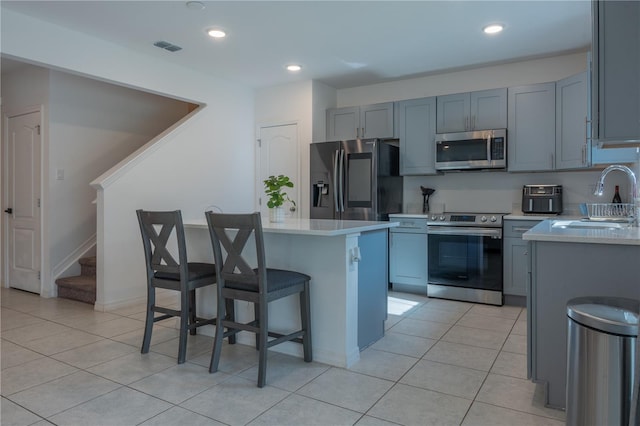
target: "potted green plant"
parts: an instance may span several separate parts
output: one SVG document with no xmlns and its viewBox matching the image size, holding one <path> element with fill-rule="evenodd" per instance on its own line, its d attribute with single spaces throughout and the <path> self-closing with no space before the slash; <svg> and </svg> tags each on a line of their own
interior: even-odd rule
<svg viewBox="0 0 640 426">
<path fill-rule="evenodd" d="M 270 220 L 273 222 L 282 222 L 284 219 L 284 211 L 283 206 L 284 202 L 289 202 L 292 204 L 292 208 L 295 209 L 296 205 L 295 201 L 290 198 L 284 190 L 286 188 L 293 188 L 294 186 L 289 177 L 281 174 L 277 176 L 272 175 L 263 181 L 265 186 L 265 193 L 268 197 L 267 205 L 270 210 Z"/>
</svg>

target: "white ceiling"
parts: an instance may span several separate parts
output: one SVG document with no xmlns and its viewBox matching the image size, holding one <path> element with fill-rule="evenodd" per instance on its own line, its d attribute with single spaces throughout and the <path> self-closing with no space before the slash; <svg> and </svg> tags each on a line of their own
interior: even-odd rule
<svg viewBox="0 0 640 426">
<path fill-rule="evenodd" d="M 203 1 L 204 10 L 193 10 L 183 1 L 10 1 L 3 0 L 1 6 L 120 44 L 136 51 L 254 87 L 263 87 L 300 80 L 316 79 L 336 88 L 353 87 L 471 67 L 586 50 L 590 47 L 590 0 L 554 1 L 211 1 Z M 506 29 L 500 34 L 486 37 L 481 30 L 484 25 L 496 22 L 504 23 Z M 229 36 L 217 42 L 206 35 L 205 30 L 214 26 L 222 27 Z M 172 53 L 153 46 L 159 39 L 181 46 L 182 50 Z M 283 69 L 290 62 L 302 63 L 303 70 L 294 76 Z"/>
</svg>

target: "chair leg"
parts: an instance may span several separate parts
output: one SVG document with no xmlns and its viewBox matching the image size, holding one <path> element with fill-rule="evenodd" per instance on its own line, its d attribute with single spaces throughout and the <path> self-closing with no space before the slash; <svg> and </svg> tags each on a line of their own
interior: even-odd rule
<svg viewBox="0 0 640 426">
<path fill-rule="evenodd" d="M 228 317 L 230 314 L 227 310 L 231 301 L 231 306 L 233 309 L 233 300 L 229 299 L 222 300 L 220 294 L 218 294 L 217 311 L 217 318 L 215 330 L 214 344 L 213 346 L 209 369 L 209 373 L 215 373 L 218 369 L 221 352 L 224 336 L 224 319 Z M 235 344 L 235 336 L 234 334 L 233 339 Z M 229 338 L 231 344 L 231 335 Z"/>
<path fill-rule="evenodd" d="M 155 292 L 155 289 L 148 284 L 147 308 L 146 312 L 145 327 L 144 335 L 141 349 L 141 353 L 145 354 L 149 352 L 150 343 L 152 335 L 152 331 L 154 322 Z"/>
<path fill-rule="evenodd" d="M 224 317 L 222 317 L 230 321 L 235 321 L 235 309 L 234 300 L 232 299 L 226 299 L 226 313 Z M 229 335 L 228 339 L 228 343 L 231 344 L 235 344 L 236 342 L 236 333 Z"/>
<path fill-rule="evenodd" d="M 189 292 L 189 308 L 190 318 L 189 323 L 191 326 L 195 325 L 197 320 L 195 319 L 197 318 L 196 313 L 196 290 L 194 289 Z M 190 334 L 192 335 L 196 335 L 196 327 L 190 327 Z"/>
<path fill-rule="evenodd" d="M 301 319 L 302 327 L 305 332 L 303 336 L 303 340 L 304 362 L 311 362 L 313 358 L 312 355 L 311 321 L 310 303 L 309 283 L 307 280 L 304 291 L 300 293 L 300 301 Z"/>
<path fill-rule="evenodd" d="M 260 324 L 260 308 L 259 303 L 254 303 L 254 317 L 256 321 L 258 321 L 257 327 L 258 326 L 259 328 Z M 260 349 L 260 338 L 259 340 L 260 334 L 256 332 L 255 337 L 255 348 L 258 352 Z"/>
<path fill-rule="evenodd" d="M 178 358 L 178 364 L 181 364 L 185 362 L 186 356 L 187 338 L 189 327 L 188 328 L 189 320 L 189 296 L 188 292 L 181 292 L 180 325 L 179 347 Z"/>
<path fill-rule="evenodd" d="M 268 341 L 268 310 L 266 305 L 259 309 L 259 342 L 258 346 L 259 350 L 259 358 L 258 381 L 257 385 L 261 388 L 265 386 L 266 378 L 267 357 L 268 347 L 267 345 Z"/>
</svg>

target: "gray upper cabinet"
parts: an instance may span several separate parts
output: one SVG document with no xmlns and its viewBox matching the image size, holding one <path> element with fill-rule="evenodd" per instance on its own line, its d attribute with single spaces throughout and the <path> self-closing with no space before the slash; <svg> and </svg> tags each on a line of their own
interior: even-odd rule
<svg viewBox="0 0 640 426">
<path fill-rule="evenodd" d="M 437 96 L 437 132 L 441 133 L 506 128 L 507 124 L 507 88 L 488 90 L 442 96 Z"/>
<path fill-rule="evenodd" d="M 400 146 L 400 171 L 402 175 L 418 175 L 435 174 L 435 153 L 436 97 L 401 101 L 397 103 Z"/>
<path fill-rule="evenodd" d="M 593 138 L 606 144 L 632 144 L 637 145 L 640 141 L 640 1 L 593 1 L 593 23 L 592 58 L 593 62 L 592 85 L 592 98 Z"/>
<path fill-rule="evenodd" d="M 359 131 L 360 123 L 359 107 L 346 107 L 327 110 L 327 135 L 326 140 L 349 140 L 357 138 L 356 133 Z"/>
<path fill-rule="evenodd" d="M 555 162 L 555 135 L 556 131 L 555 120 L 555 82 L 508 88 L 508 131 L 507 135 L 508 145 L 508 171 L 532 171 L 553 170 Z"/>
<path fill-rule="evenodd" d="M 390 138 L 394 137 L 394 106 L 393 102 L 356 107 L 350 107 L 330 109 L 327 110 L 327 140 L 350 140 L 358 138 Z"/>
<path fill-rule="evenodd" d="M 571 169 L 584 168 L 590 166 L 590 152 L 587 133 L 588 127 L 588 86 L 587 73 L 584 72 L 556 82 L 556 140 L 555 169 Z"/>
</svg>

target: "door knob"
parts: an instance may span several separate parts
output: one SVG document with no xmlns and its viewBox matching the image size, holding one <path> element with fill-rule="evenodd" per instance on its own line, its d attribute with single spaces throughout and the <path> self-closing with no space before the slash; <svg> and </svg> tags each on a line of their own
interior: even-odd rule
<svg viewBox="0 0 640 426">
<path fill-rule="evenodd" d="M 7 212 L 5 213 L 12 214 L 12 208 L 8 208 L 3 211 Z"/>
</svg>

